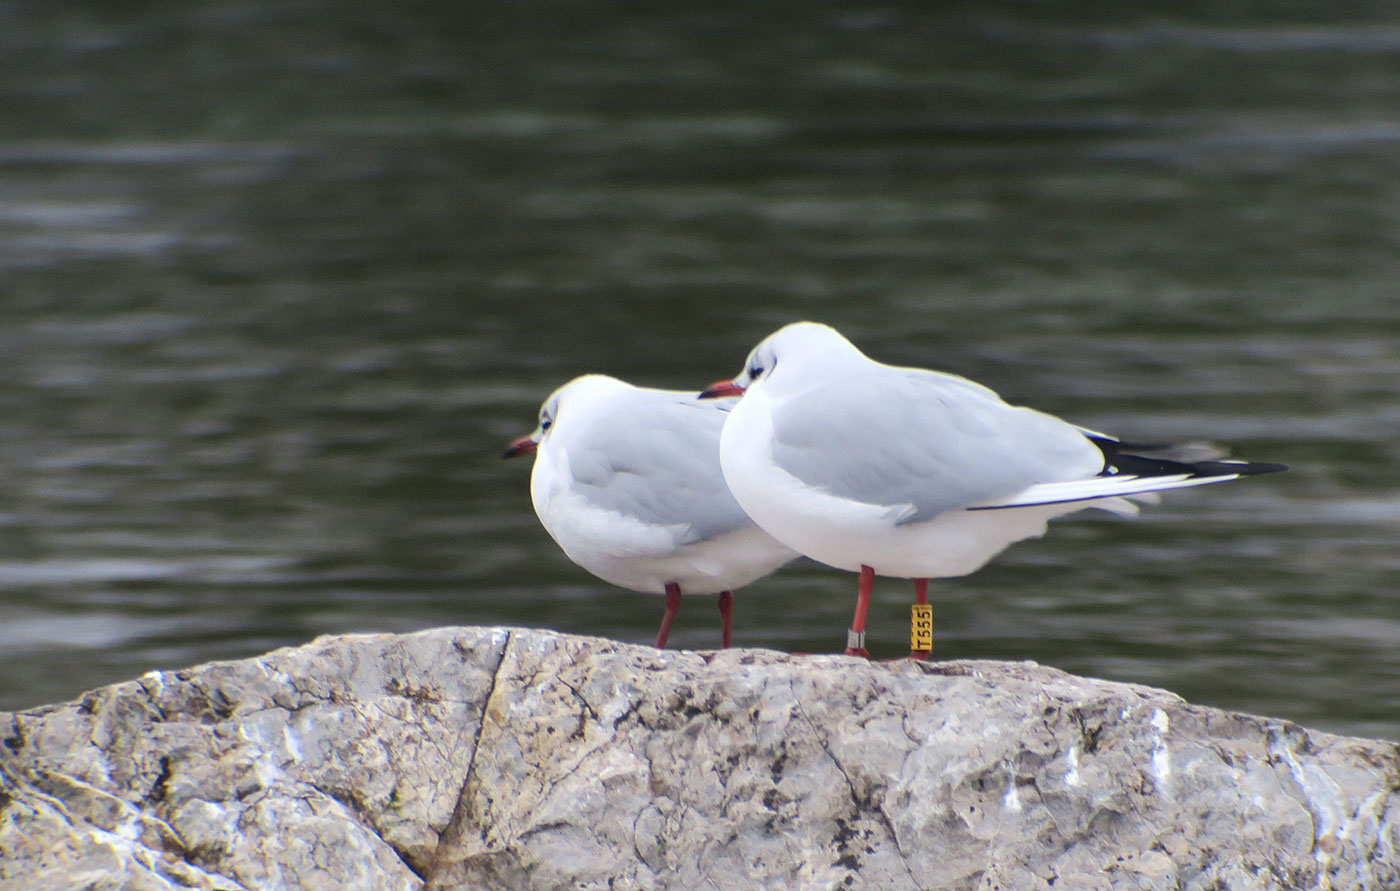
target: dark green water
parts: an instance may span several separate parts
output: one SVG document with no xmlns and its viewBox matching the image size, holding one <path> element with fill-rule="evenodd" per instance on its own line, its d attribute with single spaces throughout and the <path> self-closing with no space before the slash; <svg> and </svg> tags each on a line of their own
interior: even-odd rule
<svg viewBox="0 0 1400 891">
<path fill-rule="evenodd" d="M 609 588 L 565 561 L 530 512 L 525 463 L 499 460 L 502 444 L 533 427 L 537 402 L 569 377 L 598 370 L 650 385 L 696 387 L 737 372 L 748 347 L 784 321 L 812 317 L 838 326 L 875 358 L 968 374 L 1016 400 L 1122 436 L 1228 441 L 1241 456 L 1293 464 L 1291 474 L 1174 494 L 1133 522 L 1092 515 L 1063 522 L 970 578 L 934 584 L 937 656 L 1031 659 L 1084 674 L 1164 686 L 1196 701 L 1274 715 L 1341 732 L 1400 739 L 1400 16 L 1392 4 L 1185 4 L 1138 13 L 1116 4 L 1010 4 L 799 6 L 754 17 L 725 4 L 607 10 L 578 5 L 247 3 L 0 3 L 0 707 L 27 707 L 150 670 L 251 654 L 332 631 L 401 631 L 451 623 L 520 624 L 648 642 L 659 618 L 659 600 Z M 794 566 L 739 593 L 735 642 L 810 652 L 841 647 L 854 598 L 854 578 L 807 564 Z M 877 657 L 906 651 L 909 589 L 882 581 L 870 622 Z M 691 648 L 716 644 L 718 616 L 704 599 L 687 601 L 672 641 Z"/>
</svg>

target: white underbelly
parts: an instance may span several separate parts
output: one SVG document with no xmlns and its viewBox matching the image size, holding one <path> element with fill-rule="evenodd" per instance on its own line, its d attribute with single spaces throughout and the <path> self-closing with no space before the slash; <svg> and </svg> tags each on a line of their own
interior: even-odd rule
<svg viewBox="0 0 1400 891">
<path fill-rule="evenodd" d="M 606 582 L 640 592 L 662 594 L 668 582 L 677 584 L 683 594 L 711 594 L 738 589 L 770 573 L 796 557 L 756 527 L 749 527 L 708 540 L 674 547 L 655 553 L 620 552 L 597 542 L 564 535 L 555 538 L 571 560 Z"/>
<path fill-rule="evenodd" d="M 972 573 L 1014 542 L 1043 535 L 1049 519 L 1079 509 L 1082 505 L 1058 505 L 991 511 L 956 511 L 942 514 L 929 521 L 899 526 L 884 522 L 794 513 L 756 503 L 751 507 L 740 500 L 757 522 L 787 546 L 823 564 L 854 572 L 868 564 L 880 575 L 909 578 L 948 578 Z"/>
</svg>

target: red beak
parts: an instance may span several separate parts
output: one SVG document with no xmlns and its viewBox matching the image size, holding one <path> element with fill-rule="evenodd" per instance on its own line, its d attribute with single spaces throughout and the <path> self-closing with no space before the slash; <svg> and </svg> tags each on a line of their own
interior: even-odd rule
<svg viewBox="0 0 1400 891">
<path fill-rule="evenodd" d="M 503 453 L 502 457 L 507 459 L 517 457 L 524 454 L 535 453 L 540 443 L 528 435 L 519 438 L 511 442 L 507 449 Z"/>
<path fill-rule="evenodd" d="M 712 384 L 698 395 L 698 399 L 705 399 L 729 396 L 742 396 L 746 389 L 739 386 L 732 380 L 721 380 Z"/>
</svg>

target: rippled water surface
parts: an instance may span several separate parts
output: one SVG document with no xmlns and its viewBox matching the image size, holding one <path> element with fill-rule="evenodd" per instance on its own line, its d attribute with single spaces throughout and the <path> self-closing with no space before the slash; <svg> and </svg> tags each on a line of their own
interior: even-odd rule
<svg viewBox="0 0 1400 891">
<path fill-rule="evenodd" d="M 876 358 L 964 373 L 1021 402 L 1136 439 L 1204 438 L 1295 468 L 1288 474 L 1174 494 L 1133 522 L 1091 514 L 1057 523 L 1048 538 L 1016 546 L 975 576 L 933 584 L 938 656 L 1031 659 L 1084 674 L 1164 686 L 1196 701 L 1278 716 L 1335 731 L 1400 739 L 1400 19 L 1391 4 L 1280 4 L 1271 18 L 1227 2 L 1140 13 L 1093 2 L 1062 10 L 990 3 L 793 8 L 756 22 L 709 3 L 614 14 L 556 5 L 482 13 L 457 4 L 244 3 L 0 3 L 0 708 L 28 707 L 149 670 L 253 654 L 329 632 L 408 630 L 450 623 L 521 624 L 644 642 L 654 635 L 660 600 L 609 588 L 566 561 L 532 516 L 525 463 L 499 460 L 502 444 L 533 427 L 538 401 L 569 377 L 596 370 L 647 384 L 693 388 L 736 373 L 750 345 L 789 319 L 832 322 Z M 738 594 L 736 643 L 806 651 L 841 647 L 854 599 L 854 578 L 802 562 Z M 899 656 L 908 638 L 908 583 L 881 580 L 870 625 L 876 656 Z M 672 641 L 687 648 L 715 645 L 719 621 L 708 599 L 687 600 Z"/>
</svg>

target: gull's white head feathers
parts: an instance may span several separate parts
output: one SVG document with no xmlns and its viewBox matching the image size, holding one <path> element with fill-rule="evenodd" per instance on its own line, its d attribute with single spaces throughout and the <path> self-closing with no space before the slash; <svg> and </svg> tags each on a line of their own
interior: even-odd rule
<svg viewBox="0 0 1400 891">
<path fill-rule="evenodd" d="M 742 372 L 733 382 L 736 388 L 746 389 L 758 383 L 769 387 L 794 384 L 834 371 L 847 364 L 870 361 L 858 348 L 832 327 L 816 322 L 802 321 L 789 324 L 769 335 L 750 352 Z M 770 383 L 780 365 L 784 369 L 778 384 Z"/>
<path fill-rule="evenodd" d="M 513 442 L 505 455 L 509 457 L 535 450 L 550 436 L 562 412 L 585 414 L 589 406 L 609 399 L 624 391 L 635 389 L 632 385 L 613 377 L 600 374 L 590 374 L 575 378 L 555 390 L 545 399 L 540 408 L 537 427 L 529 434 Z"/>
</svg>

